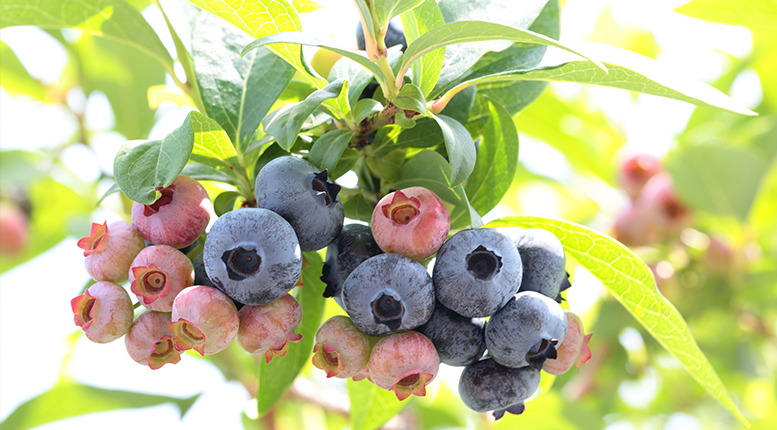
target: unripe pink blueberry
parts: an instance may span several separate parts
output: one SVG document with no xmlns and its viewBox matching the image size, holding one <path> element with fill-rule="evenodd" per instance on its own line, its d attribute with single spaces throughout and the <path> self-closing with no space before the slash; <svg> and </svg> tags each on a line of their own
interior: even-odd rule
<svg viewBox="0 0 777 430">
<path fill-rule="evenodd" d="M 645 185 L 639 197 L 635 202 L 635 206 L 646 212 L 650 222 L 655 223 L 663 238 L 675 236 L 692 223 L 692 211 L 682 202 L 673 188 L 671 179 L 667 173 L 659 173 L 651 178 Z"/>
<path fill-rule="evenodd" d="M 624 189 L 632 200 L 636 199 L 646 182 L 661 170 L 661 164 L 659 160 L 655 155 L 647 153 L 633 153 L 624 157 L 621 162 L 619 170 L 619 179 Z"/>
<path fill-rule="evenodd" d="M 448 234 L 450 226 L 449 215 L 441 200 L 431 191 L 422 187 L 410 187 L 384 196 L 376 206 L 373 212 L 370 224 L 375 241 L 384 252 L 397 253 L 416 260 L 423 260 L 433 255 L 441 246 Z"/>
<path fill-rule="evenodd" d="M 631 204 L 618 215 L 615 221 L 613 228 L 613 236 L 622 243 L 628 246 L 646 246 L 658 241 L 660 234 L 659 227 L 644 207 Z"/>
<path fill-rule="evenodd" d="M 223 350 L 230 344 L 237 334 L 239 322 L 238 313 L 234 303 L 228 296 L 216 288 L 205 286 L 195 286 L 185 289 L 174 299 L 172 311 L 172 322 L 167 325 L 175 335 L 174 341 L 176 349 L 180 351 L 193 349 L 202 355 L 209 354 L 215 354 Z"/>
<path fill-rule="evenodd" d="M 185 254 L 175 248 L 165 245 L 156 245 L 144 248 L 136 257 L 131 264 L 129 272 L 129 279 L 131 283 L 131 291 L 135 294 L 142 305 L 149 309 L 162 312 L 171 312 L 174 299 L 184 289 L 193 285 L 194 277 L 194 269 L 192 263 Z"/>
<path fill-rule="evenodd" d="M 549 374 L 560 375 L 566 372 L 576 364 L 579 371 L 579 366 L 588 362 L 591 357 L 591 352 L 588 344 L 592 334 L 584 335 L 583 324 L 580 318 L 575 314 L 569 310 L 565 310 L 568 326 L 566 335 L 561 343 L 556 347 L 557 355 L 557 359 L 547 359 L 544 363 L 542 369 Z"/>
<path fill-rule="evenodd" d="M 132 220 L 142 237 L 151 243 L 168 245 L 177 248 L 183 248 L 193 243 L 205 230 L 210 219 L 210 202 L 207 192 L 196 180 L 184 175 L 179 175 L 170 186 L 156 189 L 161 195 L 152 205 L 145 205 L 135 202 L 132 208 Z"/>
<path fill-rule="evenodd" d="M 25 250 L 28 242 L 28 237 L 29 229 L 27 215 L 15 204 L 0 204 L 0 254 L 4 254 L 14 256 L 22 254 Z"/>
<path fill-rule="evenodd" d="M 725 242 L 719 238 L 711 235 L 709 245 L 706 251 L 706 259 L 709 270 L 713 273 L 719 275 L 725 275 L 733 268 L 735 260 L 735 254 L 733 249 Z"/>
<path fill-rule="evenodd" d="M 76 325 L 82 328 L 87 338 L 96 343 L 108 343 L 114 341 L 128 332 L 133 320 L 133 307 L 130 297 L 124 288 L 114 283 L 102 281 L 88 287 L 84 294 L 71 299 L 71 307 L 74 314 L 74 320 Z"/>
<path fill-rule="evenodd" d="M 325 371 L 328 377 L 337 377 L 343 379 L 354 377 L 367 367 L 371 350 L 369 337 L 357 329 L 349 317 L 340 315 L 331 318 L 321 325 L 315 335 L 314 354 L 312 360 L 314 366 Z"/>
<path fill-rule="evenodd" d="M 434 346 L 428 338 L 420 333 L 411 331 L 390 334 L 377 342 L 371 353 L 369 363 L 369 377 L 377 386 L 394 392 L 399 400 L 403 400 L 413 394 L 417 396 L 425 396 L 426 392 L 425 387 L 436 375 L 439 369 L 440 359 Z"/>
<path fill-rule="evenodd" d="M 127 280 L 129 268 L 133 260 L 145 245 L 144 240 L 132 224 L 124 221 L 113 222 L 109 226 L 106 220 L 103 224 L 93 223 L 90 231 L 90 235 L 80 239 L 77 244 L 84 252 L 86 272 L 96 281 L 106 281 L 119 283 Z"/>
<path fill-rule="evenodd" d="M 149 310 L 141 314 L 133 323 L 125 338 L 125 345 L 129 355 L 137 363 L 148 366 L 152 369 L 158 369 L 168 363 L 174 364 L 180 362 L 180 353 L 175 349 L 174 340 L 174 335 L 169 329 L 168 325 L 171 321 L 171 314 L 166 312 L 158 312 Z"/>
<path fill-rule="evenodd" d="M 244 305 L 239 312 L 240 325 L 237 335 L 237 342 L 244 350 L 252 354 L 264 354 L 267 364 L 271 361 L 274 356 L 283 356 L 288 352 L 289 342 L 295 343 L 301 341 L 302 335 L 294 333 L 301 320 L 302 314 L 299 304 L 293 296 L 287 294 L 266 305 Z"/>
</svg>

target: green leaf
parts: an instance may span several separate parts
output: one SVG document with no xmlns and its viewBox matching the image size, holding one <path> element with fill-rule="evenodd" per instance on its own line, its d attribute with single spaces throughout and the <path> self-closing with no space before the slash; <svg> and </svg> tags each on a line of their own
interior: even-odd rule
<svg viewBox="0 0 777 430">
<path fill-rule="evenodd" d="M 298 13 L 306 13 L 314 11 L 322 8 L 322 6 L 315 2 L 311 0 L 293 0 L 293 4 Z"/>
<path fill-rule="evenodd" d="M 250 37 L 212 15 L 202 13 L 195 22 L 194 27 L 192 45 L 197 80 L 201 89 L 205 113 L 212 118 L 225 130 L 231 141 L 241 152 L 245 152 L 262 119 L 291 80 L 295 72 L 294 68 L 267 48 L 258 49 L 242 58 L 240 54 L 242 47 L 251 41 Z"/>
<path fill-rule="evenodd" d="M 329 174 L 329 178 L 333 180 L 338 178 L 346 173 L 353 168 L 356 163 L 362 156 L 361 152 L 352 148 L 347 147 L 342 153 L 338 162 L 336 166 Z"/>
<path fill-rule="evenodd" d="M 221 193 L 214 199 L 213 204 L 214 211 L 219 217 L 228 212 L 234 209 L 237 199 L 241 197 L 240 193 L 233 191 L 225 191 Z"/>
<path fill-rule="evenodd" d="M 589 228 L 565 221 L 525 216 L 502 218 L 488 223 L 486 227 L 508 227 L 541 228 L 548 230 L 561 240 L 567 254 L 572 257 L 605 285 L 613 295 L 660 344 L 683 364 L 689 374 L 713 397 L 749 427 L 749 423 L 737 408 L 715 371 L 695 341 L 688 326 L 676 308 L 661 295 L 656 286 L 652 273 L 647 265 L 622 244 Z"/>
<path fill-rule="evenodd" d="M 349 102 L 348 92 L 349 88 L 349 82 L 346 80 L 343 81 L 343 87 L 337 98 L 325 100 L 322 107 L 327 107 L 335 110 L 339 115 L 329 115 L 338 119 L 345 120 L 351 116 L 351 106 Z"/>
<path fill-rule="evenodd" d="M 192 152 L 189 158 L 190 161 L 201 163 L 218 170 L 244 184 L 244 189 L 251 189 L 249 184 L 246 188 L 247 179 L 243 178 L 244 172 L 240 165 L 237 154 L 226 132 L 213 120 L 193 110 L 189 116 L 194 135 Z"/>
<path fill-rule="evenodd" d="M 412 110 L 426 116 L 427 111 L 426 106 L 426 101 L 420 88 L 412 84 L 405 84 L 400 90 L 397 96 L 392 101 L 398 108 L 405 110 Z"/>
<path fill-rule="evenodd" d="M 444 25 L 445 22 L 441 12 L 435 0 L 426 0 L 416 8 L 401 15 L 406 39 L 409 44 L 415 41 L 418 37 L 431 29 Z M 424 96 L 428 96 L 434 87 L 440 74 L 446 52 L 445 48 L 439 48 L 428 53 L 422 56 L 420 60 L 414 63 L 412 69 L 412 82 L 421 89 Z"/>
<path fill-rule="evenodd" d="M 283 0 L 256 0 L 249 2 L 242 0 L 188 0 L 206 11 L 226 20 L 256 39 L 282 32 L 297 32 L 301 30 L 301 24 L 297 13 L 293 5 Z M 283 44 L 269 48 L 311 80 L 317 87 L 321 88 L 326 84 L 324 80 L 309 76 L 307 69 L 301 59 L 301 50 L 299 46 L 292 44 Z M 241 55 L 245 55 L 244 51 Z"/>
<path fill-rule="evenodd" d="M 95 204 L 95 206 L 99 206 L 105 198 L 111 195 L 120 191 L 120 188 L 118 184 L 114 182 L 108 190 L 99 198 Z"/>
<path fill-rule="evenodd" d="M 344 150 L 347 146 L 352 137 L 352 132 L 349 130 L 331 130 L 319 138 L 313 145 L 308 156 L 308 160 L 320 169 L 324 169 L 333 170 L 337 164 Z"/>
<path fill-rule="evenodd" d="M 358 53 L 347 49 L 334 46 L 306 34 L 295 32 L 288 32 L 271 35 L 254 41 L 248 44 L 242 51 L 243 56 L 251 50 L 262 46 L 283 43 L 287 43 L 310 46 L 314 46 L 337 53 L 356 62 L 361 65 L 371 73 L 382 86 L 386 84 L 381 72 L 377 65 Z"/>
<path fill-rule="evenodd" d="M 173 40 L 176 50 L 177 59 L 183 68 L 188 86 L 188 91 L 183 90 L 192 100 L 197 109 L 204 111 L 201 94 L 196 75 L 192 56 L 189 52 L 191 45 L 190 41 L 191 31 L 189 31 L 186 44 L 180 37 L 173 24 L 164 10 L 161 3 L 157 0 L 156 4 L 163 16 L 168 30 Z M 187 2 L 182 5 L 191 6 Z"/>
<path fill-rule="evenodd" d="M 473 86 L 464 89 L 453 97 L 440 114 L 448 116 L 463 124 L 467 124 L 472 109 L 474 105 L 475 99 L 478 92 L 477 88 Z"/>
<path fill-rule="evenodd" d="M 187 164 L 182 171 L 181 174 L 188 176 L 199 181 L 213 181 L 227 183 L 236 186 L 238 185 L 236 179 L 232 176 L 226 174 L 212 167 L 201 164 Z"/>
<path fill-rule="evenodd" d="M 48 391 L 23 403 L 8 416 L 0 425 L 0 429 L 4 430 L 8 429 L 21 430 L 32 428 L 51 422 L 92 413 L 124 409 L 140 408 L 170 403 L 175 403 L 179 407 L 181 418 L 198 398 L 199 394 L 189 398 L 178 398 L 125 391 L 104 389 L 70 382 L 65 382 L 55 386 Z"/>
<path fill-rule="evenodd" d="M 389 21 L 395 16 L 399 15 L 411 10 L 419 5 L 424 0 L 373 0 L 374 8 L 379 24 L 384 31 L 388 26 Z"/>
<path fill-rule="evenodd" d="M 455 87 L 452 91 L 471 85 L 492 82 L 527 80 L 534 80 L 582 83 L 613 87 L 628 90 L 680 100 L 700 106 L 725 110 L 745 115 L 757 114 L 704 82 L 682 77 L 675 71 L 663 70 L 656 61 L 632 52 L 611 46 L 590 42 L 581 44 L 586 52 L 593 53 L 604 62 L 608 69 L 607 74 L 591 61 L 572 61 L 553 66 L 535 68 L 526 70 L 509 71 L 496 74 L 469 79 Z"/>
<path fill-rule="evenodd" d="M 400 172 L 398 180 L 391 184 L 391 188 L 400 189 L 415 186 L 421 186 L 431 190 L 440 198 L 452 204 L 463 207 L 468 206 L 463 193 L 463 188 L 461 185 L 451 188 L 449 179 L 451 174 L 450 165 L 438 152 L 431 150 L 423 150 L 405 162 Z"/>
<path fill-rule="evenodd" d="M 382 104 L 375 100 L 370 98 L 366 98 L 358 101 L 355 106 L 353 110 L 353 117 L 355 122 L 358 123 L 365 119 L 369 116 L 375 113 L 380 112 L 383 108 Z"/>
<path fill-rule="evenodd" d="M 777 32 L 774 24 L 777 20 L 777 2 L 758 0 L 693 0 L 678 7 L 675 11 L 688 16 L 714 22 L 731 25 L 744 26 L 750 28 L 773 33 Z"/>
<path fill-rule="evenodd" d="M 46 29 L 74 28 L 91 35 L 108 37 L 139 49 L 162 63 L 168 72 L 173 73 L 173 60 L 153 29 L 146 21 L 138 10 L 123 0 L 39 0 L 32 3 L 27 0 L 4 0 L 0 6 L 0 29 L 12 26 L 33 25 Z"/>
<path fill-rule="evenodd" d="M 392 417 L 400 412 L 409 402 L 398 400 L 395 393 L 378 387 L 370 381 L 364 380 L 356 382 L 349 378 L 347 385 L 350 402 L 350 430 L 374 430 L 379 428 L 384 424 Z"/>
<path fill-rule="evenodd" d="M 405 161 L 406 155 L 406 151 L 402 149 L 398 149 L 392 151 L 387 154 L 377 157 L 372 155 L 368 152 L 366 159 L 367 166 L 374 175 L 384 181 L 389 182 L 393 182 L 397 180 Z"/>
<path fill-rule="evenodd" d="M 375 30 L 375 23 L 373 23 L 369 7 L 365 0 L 355 0 L 357 6 L 360 14 L 360 18 L 364 20 L 363 22 L 367 27 L 365 31 L 373 35 L 377 33 Z"/>
<path fill-rule="evenodd" d="M 268 163 L 274 159 L 283 156 L 289 155 L 289 152 L 280 147 L 277 143 L 273 143 L 264 150 L 255 163 L 254 172 L 255 177 L 261 169 Z"/>
<path fill-rule="evenodd" d="M 445 143 L 451 168 L 451 174 L 450 181 L 452 186 L 458 185 L 465 181 L 473 170 L 475 164 L 476 154 L 474 142 L 466 128 L 457 121 L 444 115 L 434 115 L 429 113 L 441 128 Z"/>
<path fill-rule="evenodd" d="M 345 215 L 348 219 L 363 221 L 369 223 L 371 220 L 373 208 L 368 201 L 364 198 L 363 193 L 359 192 L 347 200 L 343 202 L 343 206 Z"/>
<path fill-rule="evenodd" d="M 124 194 L 132 200 L 142 204 L 152 204 L 157 198 L 156 188 L 169 186 L 185 166 L 193 149 L 194 139 L 190 113 L 185 119 L 183 125 L 170 133 L 163 140 L 137 141 L 128 141 L 120 148 L 114 160 L 114 171 L 115 179 Z"/>
<path fill-rule="evenodd" d="M 342 58 L 336 62 L 331 70 L 328 78 L 330 82 L 342 79 L 348 82 L 348 100 L 349 106 L 355 107 L 359 101 L 360 102 L 359 98 L 364 89 L 370 82 L 373 78 L 373 75 L 358 64 L 346 58 Z"/>
<path fill-rule="evenodd" d="M 325 100 L 338 97 L 342 89 L 344 81 L 339 80 L 329 84 L 324 88 L 316 91 L 309 95 L 304 101 L 286 106 L 268 115 L 262 120 L 262 124 L 266 133 L 272 135 L 280 146 L 287 151 L 292 147 L 303 124 L 308 118 L 321 104 Z"/>
<path fill-rule="evenodd" d="M 718 215 L 738 217 L 742 221 L 746 221 L 767 169 L 767 162 L 759 155 L 747 149 L 705 145 L 689 147 L 670 153 L 663 165 L 673 178 L 673 186 L 684 202 L 693 208 Z"/>
<path fill-rule="evenodd" d="M 37 100 L 43 101 L 45 96 L 43 85 L 36 79 L 32 77 L 10 47 L 4 42 L 0 40 L 0 56 L 3 60 L 0 64 L 0 85 L 11 95 L 25 95 Z"/>
<path fill-rule="evenodd" d="M 315 334 L 321 323 L 325 301 L 323 294 L 325 286 L 319 278 L 322 270 L 322 263 L 320 255 L 315 252 L 306 252 L 302 254 L 312 265 L 302 271 L 303 284 L 296 292 L 296 298 L 302 310 L 302 319 L 295 332 L 302 335 L 301 341 L 297 343 L 291 343 L 286 355 L 281 357 L 274 357 L 270 363 L 265 363 L 263 357 L 258 358 L 259 364 L 257 368 L 258 386 L 257 392 L 258 412 L 261 417 L 269 412 L 298 375 L 304 365 L 309 362 L 312 352 Z"/>
</svg>

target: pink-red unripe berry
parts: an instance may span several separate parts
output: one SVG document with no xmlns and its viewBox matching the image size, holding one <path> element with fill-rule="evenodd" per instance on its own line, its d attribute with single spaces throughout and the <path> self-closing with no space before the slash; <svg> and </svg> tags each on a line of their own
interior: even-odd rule
<svg viewBox="0 0 777 430">
<path fill-rule="evenodd" d="M 677 235 L 692 223 L 692 212 L 681 200 L 673 188 L 671 179 L 667 173 L 661 173 L 652 177 L 645 185 L 639 197 L 635 203 L 635 206 L 641 207 L 656 224 L 664 237 Z"/>
<path fill-rule="evenodd" d="M 82 328 L 87 338 L 96 343 L 109 343 L 126 334 L 130 328 L 133 320 L 133 306 L 130 298 L 125 289 L 114 283 L 102 281 L 90 286 L 83 294 L 71 299 L 71 307 L 74 314 L 74 320 L 76 325 Z"/>
<path fill-rule="evenodd" d="M 367 367 L 371 350 L 369 337 L 357 329 L 349 317 L 340 315 L 332 317 L 320 326 L 315 336 L 314 354 L 312 360 L 313 365 L 325 371 L 328 377 L 337 377 L 343 379 L 356 376 Z"/>
<path fill-rule="evenodd" d="M 436 375 L 439 369 L 440 359 L 434 346 L 428 338 L 420 333 L 412 331 L 408 331 L 388 335 L 377 342 L 371 353 L 369 363 L 369 377 L 377 386 L 394 392 L 399 400 L 403 400 L 411 395 L 425 396 L 426 392 L 425 387 Z"/>
<path fill-rule="evenodd" d="M 168 325 L 171 321 L 171 314 L 166 312 L 158 312 L 149 310 L 141 314 L 133 323 L 125 338 L 125 345 L 129 355 L 136 362 L 149 367 L 154 370 L 160 368 L 168 363 L 174 364 L 180 362 L 180 354 L 174 347 L 174 335 L 169 329 Z"/>
<path fill-rule="evenodd" d="M 706 251 L 707 266 L 712 273 L 719 275 L 724 275 L 728 273 L 734 265 L 735 259 L 735 254 L 732 248 L 725 242 L 719 238 L 712 236 L 710 238 L 709 245 Z"/>
<path fill-rule="evenodd" d="M 6 204 L 0 205 L 0 254 L 15 256 L 23 253 L 27 246 L 29 229 L 27 217 L 25 213 L 16 205 Z"/>
<path fill-rule="evenodd" d="M 162 312 L 171 312 L 174 299 L 184 289 L 193 285 L 194 277 L 194 270 L 192 262 L 181 251 L 166 245 L 157 245 L 144 248 L 136 257 L 131 264 L 129 272 L 129 279 L 131 283 L 131 291 L 135 294 L 142 305 L 149 309 Z"/>
<path fill-rule="evenodd" d="M 632 200 L 636 199 L 646 182 L 661 170 L 661 164 L 659 160 L 655 155 L 647 153 L 633 153 L 623 158 L 620 165 L 619 174 L 619 179 L 624 189 Z"/>
<path fill-rule="evenodd" d="M 660 233 L 658 224 L 654 220 L 649 214 L 644 207 L 631 204 L 618 215 L 615 221 L 613 228 L 613 236 L 622 243 L 628 246 L 646 246 L 658 241 Z"/>
<path fill-rule="evenodd" d="M 135 202 L 132 208 L 132 218 L 133 222 L 143 238 L 152 243 L 168 245 L 177 248 L 183 248 L 193 243 L 205 230 L 210 219 L 210 201 L 206 191 L 196 180 L 184 175 L 179 175 L 170 186 L 156 189 L 161 195 L 152 205 L 145 205 Z"/>
<path fill-rule="evenodd" d="M 382 198 L 374 209 L 371 220 L 371 228 L 375 241 L 384 252 L 397 253 L 416 260 L 423 260 L 433 255 L 441 246 L 448 234 L 450 226 L 449 215 L 441 200 L 431 191 L 422 187 L 410 187 L 387 195 Z"/>
<path fill-rule="evenodd" d="M 568 326 L 567 333 L 562 343 L 556 347 L 557 355 L 557 359 L 547 359 L 544 363 L 542 369 L 546 372 L 555 375 L 560 375 L 570 370 L 576 363 L 579 371 L 579 366 L 588 362 L 591 357 L 591 352 L 588 344 L 592 334 L 584 334 L 583 324 L 580 318 L 575 314 L 569 310 L 565 310 Z"/>
<path fill-rule="evenodd" d="M 175 335 L 174 341 L 176 349 L 180 351 L 193 349 L 202 355 L 209 354 L 215 354 L 223 350 L 230 344 L 237 334 L 239 321 L 237 310 L 232 300 L 225 294 L 216 288 L 205 286 L 195 286 L 185 289 L 174 299 L 172 311 L 172 322 L 167 325 Z"/>
<path fill-rule="evenodd" d="M 108 225 L 107 220 L 104 224 L 92 223 L 90 235 L 80 239 L 77 244 L 84 252 L 86 272 L 96 281 L 106 281 L 119 283 L 128 279 L 129 267 L 133 260 L 145 246 L 144 240 L 132 224 L 124 221 L 114 222 Z"/>
<path fill-rule="evenodd" d="M 271 361 L 274 356 L 283 356 L 288 352 L 289 342 L 295 343 L 301 341 L 302 335 L 294 333 L 302 318 L 301 309 L 298 302 L 291 294 L 287 294 L 266 305 L 244 305 L 239 312 L 240 324 L 237 336 L 237 342 L 244 350 L 252 354 L 264 354 L 267 364 Z"/>
</svg>

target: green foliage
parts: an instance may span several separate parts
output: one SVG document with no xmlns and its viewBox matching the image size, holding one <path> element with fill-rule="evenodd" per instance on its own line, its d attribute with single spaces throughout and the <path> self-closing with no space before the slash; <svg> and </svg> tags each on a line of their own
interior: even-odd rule
<svg viewBox="0 0 777 430">
<path fill-rule="evenodd" d="M 350 380 L 347 383 L 349 397 L 351 404 L 351 416 L 350 425 L 352 430 L 374 430 L 379 428 L 405 407 L 408 403 L 397 400 L 395 393 L 380 388 L 370 382 L 365 380 L 358 382 Z"/>
</svg>

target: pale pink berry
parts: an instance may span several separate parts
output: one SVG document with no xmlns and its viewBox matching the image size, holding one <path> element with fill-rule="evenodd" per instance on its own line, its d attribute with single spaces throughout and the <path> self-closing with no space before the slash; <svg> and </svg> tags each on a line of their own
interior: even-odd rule
<svg viewBox="0 0 777 430">
<path fill-rule="evenodd" d="M 29 234 L 29 225 L 27 215 L 15 204 L 3 204 L 0 204 L 0 254 L 15 256 L 21 255 L 27 247 Z"/>
<path fill-rule="evenodd" d="M 440 359 L 434 346 L 430 340 L 422 334 L 414 331 L 407 331 L 389 335 L 383 338 L 374 346 L 370 356 L 369 365 L 369 377 L 377 386 L 394 392 L 399 400 L 403 400 L 411 395 L 425 396 L 426 392 L 425 387 L 435 376 L 439 369 Z"/>
<path fill-rule="evenodd" d="M 233 301 L 225 294 L 216 288 L 205 286 L 194 286 L 185 289 L 174 299 L 172 311 L 172 322 L 167 325 L 175 335 L 174 341 L 176 349 L 180 351 L 193 349 L 202 355 L 209 354 L 215 354 L 223 350 L 230 344 L 237 334 L 239 322 L 238 313 Z"/>
<path fill-rule="evenodd" d="M 618 215 L 615 221 L 613 228 L 613 236 L 622 243 L 628 246 L 646 246 L 658 241 L 661 233 L 660 228 L 654 217 L 652 217 L 644 207 L 631 204 Z"/>
<path fill-rule="evenodd" d="M 321 325 L 316 333 L 312 362 L 314 366 L 325 371 L 328 377 L 337 377 L 343 379 L 354 377 L 367 367 L 371 349 L 369 337 L 357 329 L 349 317 L 340 315 L 331 318 Z"/>
<path fill-rule="evenodd" d="M 655 155 L 647 153 L 633 153 L 624 157 L 621 162 L 619 172 L 619 179 L 624 189 L 632 200 L 636 199 L 647 181 L 661 170 L 661 164 L 659 160 Z"/>
<path fill-rule="evenodd" d="M 416 260 L 423 260 L 433 255 L 440 247 L 447 237 L 450 226 L 449 215 L 441 200 L 431 191 L 422 187 L 410 187 L 384 196 L 378 203 L 373 212 L 371 220 L 371 228 L 375 241 L 384 252 L 397 253 Z"/>
<path fill-rule="evenodd" d="M 180 354 L 174 347 L 174 335 L 169 329 L 168 325 L 171 321 L 171 314 L 166 312 L 158 312 L 149 310 L 141 314 L 133 323 L 125 338 L 125 345 L 129 355 L 136 362 L 154 369 L 158 369 L 168 363 L 174 364 L 180 362 Z"/>
<path fill-rule="evenodd" d="M 170 186 L 156 189 L 161 195 L 152 205 L 145 205 L 135 202 L 132 208 L 132 218 L 133 222 L 142 236 L 151 243 L 168 245 L 177 248 L 183 248 L 193 243 L 205 230 L 210 219 L 210 202 L 207 192 L 196 180 L 184 175 L 179 175 Z"/>
<path fill-rule="evenodd" d="M 102 281 L 90 286 L 83 294 L 71 299 L 71 307 L 74 314 L 74 320 L 76 325 L 82 328 L 87 338 L 96 343 L 109 343 L 119 338 L 128 332 L 133 320 L 133 306 L 130 298 L 125 289 L 114 283 Z"/>
<path fill-rule="evenodd" d="M 652 222 L 656 223 L 663 239 L 677 235 L 685 228 L 692 224 L 692 212 L 681 200 L 673 188 L 671 179 L 667 173 L 659 173 L 648 180 L 634 205 L 645 211 Z"/>
<path fill-rule="evenodd" d="M 193 265 L 186 255 L 174 248 L 166 245 L 157 245 L 144 248 L 136 257 L 131 264 L 129 272 L 129 279 L 131 283 L 131 291 L 135 294 L 142 305 L 149 309 L 162 312 L 171 312 L 174 299 L 182 290 L 193 285 L 194 279 L 194 270 Z"/>
<path fill-rule="evenodd" d="M 591 352 L 588 344 L 592 334 L 584 335 L 583 324 L 579 317 L 569 310 L 565 310 L 568 326 L 566 335 L 561 343 L 556 347 L 557 357 L 554 359 L 547 359 L 544 363 L 542 369 L 546 372 L 555 375 L 563 374 L 577 364 L 579 371 L 579 366 L 588 362 L 591 357 Z"/>
<path fill-rule="evenodd" d="M 266 305 L 244 305 L 239 312 L 240 325 L 237 337 L 238 344 L 246 351 L 252 354 L 264 354 L 267 364 L 271 361 L 274 356 L 283 356 L 288 352 L 289 342 L 295 343 L 301 341 L 302 335 L 294 333 L 301 320 L 302 314 L 299 304 L 291 294 L 287 294 Z"/>
<path fill-rule="evenodd" d="M 735 254 L 732 248 L 724 241 L 717 237 L 711 236 L 710 238 L 709 245 L 706 251 L 706 258 L 708 269 L 713 273 L 719 275 L 726 275 L 733 268 L 735 260 Z"/>
<path fill-rule="evenodd" d="M 124 221 L 113 222 L 109 226 L 107 221 L 102 224 L 94 223 L 92 224 L 89 236 L 80 239 L 77 244 L 84 252 L 86 272 L 96 281 L 106 281 L 119 283 L 127 280 L 130 265 L 135 257 L 145 246 L 144 240 L 132 224 Z"/>
</svg>

